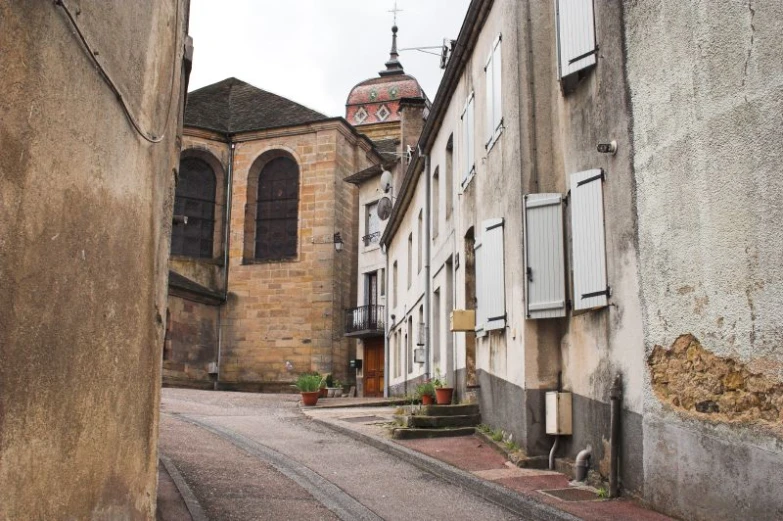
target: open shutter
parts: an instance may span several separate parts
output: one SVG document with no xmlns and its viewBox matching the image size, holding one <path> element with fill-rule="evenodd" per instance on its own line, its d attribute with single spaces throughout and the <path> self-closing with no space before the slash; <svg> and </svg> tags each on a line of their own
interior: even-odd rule
<svg viewBox="0 0 783 521">
<path fill-rule="evenodd" d="M 525 233 L 527 296 L 527 318 L 538 319 L 562 317 L 566 316 L 566 303 L 563 224 L 563 203 L 561 194 L 557 193 L 547 194 L 530 194 L 525 196 Z"/>
<path fill-rule="evenodd" d="M 475 164 L 474 157 L 474 141 L 473 137 L 474 115 L 474 96 L 472 92 L 466 102 L 461 119 L 462 119 L 463 151 L 462 156 L 464 164 L 463 169 L 462 186 L 464 187 L 472 172 Z"/>
<path fill-rule="evenodd" d="M 485 270 L 481 237 L 478 237 L 474 243 L 474 255 L 476 282 L 476 307 L 475 330 L 478 337 L 486 335 L 484 328 L 486 320 L 486 300 L 483 281 L 485 277 L 484 272 Z"/>
<path fill-rule="evenodd" d="M 499 36 L 495 43 L 492 62 L 493 92 L 493 105 L 492 110 L 493 118 L 493 138 L 496 138 L 498 131 L 502 126 L 502 95 L 501 88 L 502 84 L 501 77 L 502 62 L 501 53 L 501 37 Z"/>
<path fill-rule="evenodd" d="M 559 61 L 559 73 L 561 79 L 596 63 L 597 46 L 595 39 L 594 9 L 593 0 L 555 0 L 557 11 L 557 37 Z"/>
<path fill-rule="evenodd" d="M 486 331 L 505 328 L 506 322 L 504 270 L 504 251 L 503 236 L 504 220 L 499 218 L 482 221 L 483 234 L 482 238 L 483 248 L 482 256 L 484 261 L 483 279 L 478 282 L 483 286 L 482 290 L 485 302 L 483 314 L 485 318 L 484 329 Z"/>
<path fill-rule="evenodd" d="M 580 310 L 606 306 L 608 302 L 609 288 L 607 283 L 603 197 L 603 187 L 604 173 L 600 168 L 576 173 L 570 175 L 572 235 L 573 243 L 573 260 L 574 310 Z"/>
</svg>

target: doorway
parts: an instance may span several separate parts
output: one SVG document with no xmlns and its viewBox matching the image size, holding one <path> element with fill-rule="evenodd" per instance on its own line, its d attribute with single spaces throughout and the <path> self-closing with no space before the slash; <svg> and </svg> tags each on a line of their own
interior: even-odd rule
<svg viewBox="0 0 783 521">
<path fill-rule="evenodd" d="M 373 337 L 364 340 L 363 372 L 363 393 L 364 397 L 383 397 L 385 383 L 384 374 L 384 346 L 383 337 Z"/>
</svg>

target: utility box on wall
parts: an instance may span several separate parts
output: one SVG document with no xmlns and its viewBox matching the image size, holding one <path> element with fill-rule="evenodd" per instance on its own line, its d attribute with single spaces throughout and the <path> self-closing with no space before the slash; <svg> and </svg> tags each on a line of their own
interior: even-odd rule
<svg viewBox="0 0 783 521">
<path fill-rule="evenodd" d="M 475 310 L 466 310 L 454 309 L 450 315 L 450 330 L 453 332 L 458 332 L 462 331 L 469 332 L 475 331 Z"/>
<path fill-rule="evenodd" d="M 546 393 L 545 408 L 546 406 L 546 433 L 553 435 L 572 435 L 572 394 L 569 392 L 562 392 L 552 391 Z"/>
</svg>

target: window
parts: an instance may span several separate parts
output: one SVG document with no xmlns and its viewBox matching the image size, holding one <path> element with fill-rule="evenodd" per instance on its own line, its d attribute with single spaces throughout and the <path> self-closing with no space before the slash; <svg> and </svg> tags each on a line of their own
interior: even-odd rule
<svg viewBox="0 0 783 521">
<path fill-rule="evenodd" d="M 420 210 L 418 217 L 417 242 L 417 273 L 421 272 L 423 265 L 423 249 L 424 237 L 423 214 L 423 210 Z"/>
<path fill-rule="evenodd" d="M 255 258 L 265 260 L 289 259 L 297 256 L 298 233 L 299 170 L 297 164 L 289 157 L 278 157 L 270 161 L 264 166 L 259 175 L 257 196 L 255 248 Z"/>
<path fill-rule="evenodd" d="M 570 202 L 571 210 L 573 261 L 573 292 L 574 310 L 589 309 L 606 306 L 610 292 L 607 280 L 603 199 L 603 187 L 604 173 L 600 168 L 576 173 L 570 175 L 571 198 Z"/>
<path fill-rule="evenodd" d="M 381 222 L 378 216 L 377 210 L 378 208 L 378 201 L 371 203 L 366 206 L 365 233 L 363 240 L 365 247 L 369 246 L 372 244 L 378 244 L 381 236 Z"/>
<path fill-rule="evenodd" d="M 499 218 L 482 221 L 482 234 L 475 242 L 476 296 L 477 300 L 476 313 L 476 330 L 477 336 L 484 336 L 488 331 L 505 328 L 506 319 L 505 302 L 504 261 L 504 251 L 503 236 L 504 220 Z"/>
<path fill-rule="evenodd" d="M 381 269 L 380 272 L 379 280 L 380 292 L 380 296 L 385 296 L 386 281 L 385 278 L 386 276 L 385 269 Z"/>
<path fill-rule="evenodd" d="M 407 360 L 408 358 L 407 370 L 408 374 L 413 372 L 413 320 L 412 316 L 408 316 L 408 324 L 406 337 L 407 349 Z"/>
<path fill-rule="evenodd" d="M 463 188 L 467 185 L 471 175 L 475 173 L 474 144 L 474 94 L 471 93 L 466 102 L 461 118 L 463 150 L 462 155 L 463 169 L 462 180 L 461 184 Z"/>
<path fill-rule="evenodd" d="M 524 231 L 525 231 L 527 297 L 526 302 L 528 319 L 541 319 L 562 317 L 566 315 L 566 304 L 563 227 L 563 199 L 560 193 L 543 193 L 541 194 L 529 194 L 524 197 L 525 215 Z"/>
<path fill-rule="evenodd" d="M 410 233 L 408 238 L 407 261 L 407 287 L 410 288 L 412 282 L 413 264 L 413 235 L 414 234 Z"/>
<path fill-rule="evenodd" d="M 450 218 L 453 210 L 453 199 L 455 191 L 453 184 L 453 134 L 449 136 L 446 149 L 445 174 L 445 214 L 447 222 Z"/>
<path fill-rule="evenodd" d="M 378 303 L 378 272 L 376 271 L 365 274 L 365 296 L 364 301 L 365 305 L 376 306 Z"/>
<path fill-rule="evenodd" d="M 394 333 L 393 345 L 394 347 L 394 377 L 401 377 L 401 353 L 400 344 L 399 331 Z"/>
<path fill-rule="evenodd" d="M 393 264 L 392 279 L 392 296 L 393 306 L 396 306 L 398 302 L 398 265 L 396 260 Z"/>
<path fill-rule="evenodd" d="M 563 79 L 596 64 L 597 45 L 595 39 L 594 9 L 593 0 L 556 0 L 556 26 L 559 78 Z"/>
<path fill-rule="evenodd" d="M 187 224 L 177 224 L 172 227 L 171 254 L 199 258 L 211 258 L 213 254 L 214 220 L 216 180 L 213 170 L 205 161 L 194 157 L 188 157 L 181 160 L 175 198 L 174 215 L 183 215 L 187 217 Z"/>
<path fill-rule="evenodd" d="M 497 139 L 502 131 L 503 126 L 502 111 L 502 96 L 501 87 L 502 83 L 501 72 L 502 67 L 501 54 L 501 36 L 499 35 L 494 42 L 485 67 L 486 85 L 486 98 L 487 102 L 486 111 L 486 133 L 485 146 L 489 149 Z"/>
<path fill-rule="evenodd" d="M 431 226 L 432 232 L 432 239 L 434 240 L 437 236 L 439 231 L 440 209 L 440 192 L 439 171 L 439 167 L 436 167 L 432 177 L 432 184 L 431 191 L 432 189 L 431 218 L 432 222 Z"/>
</svg>

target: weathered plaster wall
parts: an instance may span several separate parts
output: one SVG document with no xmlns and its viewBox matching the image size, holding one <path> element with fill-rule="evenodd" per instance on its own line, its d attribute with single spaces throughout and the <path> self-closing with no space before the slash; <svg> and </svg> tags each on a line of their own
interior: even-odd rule
<svg viewBox="0 0 783 521">
<path fill-rule="evenodd" d="M 0 188 L 0 283 L 4 297 L 0 318 L 0 519 L 151 520 L 155 519 L 159 390 L 166 301 L 166 279 L 174 179 L 179 154 L 178 123 L 181 113 L 182 63 L 188 1 L 67 2 L 84 34 L 142 128 L 164 139 L 156 145 L 145 141 L 131 127 L 116 98 L 99 75 L 61 8 L 53 2 L 0 1 Z"/>
<path fill-rule="evenodd" d="M 641 287 L 651 379 L 645 398 L 645 476 L 647 497 L 669 512 L 693 519 L 777 519 L 783 515 L 783 498 L 769 487 L 783 462 L 783 436 L 767 431 L 763 406 L 757 419 L 753 407 L 737 412 L 734 385 L 755 386 L 759 377 L 774 387 L 783 380 L 783 333 L 779 321 L 783 295 L 783 208 L 780 204 L 783 188 L 780 170 L 783 93 L 783 44 L 779 34 L 783 25 L 783 5 L 777 1 L 624 3 L 628 76 L 633 109 L 634 163 L 637 187 Z M 709 356 L 692 349 L 699 361 L 742 367 L 736 383 L 705 375 L 700 381 L 661 380 L 661 352 L 683 334 L 692 334 Z M 766 402 L 773 394 L 765 384 L 759 395 L 748 399 Z M 695 361 L 669 354 L 668 365 Z M 661 390 L 681 386 L 684 393 L 661 394 Z"/>
</svg>

